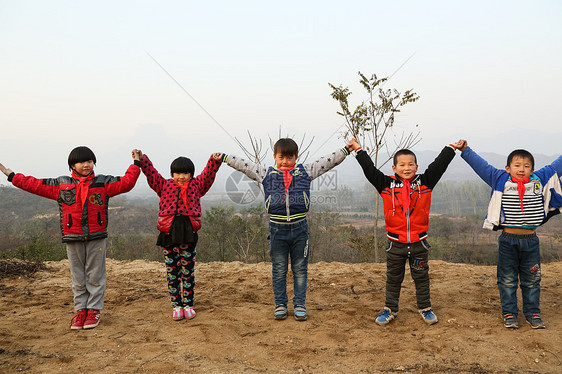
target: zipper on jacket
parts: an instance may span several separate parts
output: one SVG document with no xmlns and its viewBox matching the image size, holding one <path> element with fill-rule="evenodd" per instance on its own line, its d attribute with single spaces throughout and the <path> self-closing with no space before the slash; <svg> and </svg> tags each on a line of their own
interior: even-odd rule
<svg viewBox="0 0 562 374">
<path fill-rule="evenodd" d="M 97 220 L 99 225 L 102 226 L 103 226 L 103 222 L 101 216 L 101 212 L 98 212 L 98 215 Z"/>
<path fill-rule="evenodd" d="M 70 213 L 68 216 L 69 219 L 68 220 L 67 227 L 70 229 L 72 226 L 72 216 Z"/>
<path fill-rule="evenodd" d="M 411 243 L 410 226 L 410 212 L 409 208 L 406 215 L 407 223 L 407 239 L 408 243 Z"/>
<path fill-rule="evenodd" d="M 286 216 L 287 216 L 286 220 L 289 221 L 290 221 L 290 215 L 289 200 L 290 202 L 289 195 L 289 191 L 287 188 L 287 192 L 285 197 L 286 211 Z"/>
</svg>

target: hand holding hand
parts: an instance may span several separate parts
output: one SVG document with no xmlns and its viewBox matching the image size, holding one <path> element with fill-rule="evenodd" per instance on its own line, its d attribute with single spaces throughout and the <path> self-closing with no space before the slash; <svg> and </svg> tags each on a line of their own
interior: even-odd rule
<svg viewBox="0 0 562 374">
<path fill-rule="evenodd" d="M 132 152 L 132 156 L 133 160 L 140 161 L 142 159 L 143 155 L 142 151 L 138 149 L 133 149 Z"/>
<path fill-rule="evenodd" d="M 7 176 L 9 176 L 12 172 L 12 170 L 8 168 L 7 168 L 3 165 L 0 163 L 0 171 L 1 171 Z"/>
<path fill-rule="evenodd" d="M 360 145 L 355 138 L 352 138 L 348 143 L 346 147 L 352 151 L 354 151 L 361 147 Z"/>
<path fill-rule="evenodd" d="M 222 157 L 222 153 L 218 152 L 219 153 L 213 153 L 211 156 L 214 160 L 219 161 L 221 161 Z"/>
<path fill-rule="evenodd" d="M 452 144 L 454 147 L 462 152 L 468 145 L 467 141 L 463 139 L 461 139 L 455 143 Z"/>
</svg>

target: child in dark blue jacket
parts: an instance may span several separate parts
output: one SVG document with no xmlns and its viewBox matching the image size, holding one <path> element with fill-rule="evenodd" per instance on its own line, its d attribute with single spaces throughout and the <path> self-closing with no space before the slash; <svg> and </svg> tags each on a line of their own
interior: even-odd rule
<svg viewBox="0 0 562 374">
<path fill-rule="evenodd" d="M 274 144 L 274 159 L 277 165 L 267 168 L 250 162 L 231 155 L 223 155 L 223 162 L 245 174 L 250 178 L 262 184 L 265 196 L 265 206 L 270 218 L 269 228 L 270 252 L 272 263 L 272 279 L 275 303 L 274 318 L 278 320 L 286 319 L 288 315 L 287 307 L 288 299 L 286 288 L 286 278 L 288 270 L 288 261 L 290 257 L 294 283 L 294 318 L 298 321 L 306 321 L 308 317 L 305 306 L 309 247 L 308 246 L 308 228 L 306 217 L 310 204 L 310 187 L 311 181 L 342 162 L 349 153 L 348 148 L 343 148 L 309 164 L 296 163 L 298 156 L 298 146 L 294 140 L 289 138 L 281 138 Z"/>
</svg>

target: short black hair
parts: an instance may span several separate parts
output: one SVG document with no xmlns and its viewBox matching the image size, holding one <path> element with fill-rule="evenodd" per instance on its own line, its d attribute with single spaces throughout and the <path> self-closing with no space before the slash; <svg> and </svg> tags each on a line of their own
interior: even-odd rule
<svg viewBox="0 0 562 374">
<path fill-rule="evenodd" d="M 92 150 L 85 146 L 80 146 L 73 149 L 70 153 L 68 157 L 68 161 L 69 169 L 72 170 L 72 167 L 77 163 L 85 162 L 91 160 L 92 160 L 95 166 L 96 162 L 96 158 Z"/>
<path fill-rule="evenodd" d="M 280 153 L 281 155 L 288 156 L 298 156 L 298 146 L 296 142 L 292 139 L 290 138 L 280 138 L 274 145 L 274 154 Z"/>
<path fill-rule="evenodd" d="M 194 175 L 195 168 L 193 163 L 190 159 L 186 157 L 181 156 L 177 158 L 172 162 L 170 167 L 171 173 L 184 173 Z"/>
<path fill-rule="evenodd" d="M 516 149 L 509 154 L 507 160 L 507 165 L 505 166 L 510 166 L 512 161 L 514 157 L 525 158 L 530 160 L 532 165 L 532 169 L 534 170 L 534 166 L 535 164 L 533 155 L 528 151 L 523 149 Z"/>
<path fill-rule="evenodd" d="M 393 165 L 396 165 L 397 161 L 397 158 L 402 155 L 411 155 L 415 158 L 414 159 L 417 166 L 417 158 L 414 152 L 408 149 L 400 149 L 394 154 L 393 159 Z"/>
</svg>

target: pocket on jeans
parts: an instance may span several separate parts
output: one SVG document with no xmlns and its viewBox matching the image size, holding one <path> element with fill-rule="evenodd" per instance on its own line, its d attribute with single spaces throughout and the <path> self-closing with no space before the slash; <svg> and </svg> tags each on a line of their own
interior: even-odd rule
<svg viewBox="0 0 562 374">
<path fill-rule="evenodd" d="M 386 252 L 388 252 L 392 249 L 393 243 L 390 239 L 387 244 Z"/>
<path fill-rule="evenodd" d="M 431 247 L 431 245 L 427 242 L 428 241 L 424 239 L 424 240 L 421 241 L 422 246 L 423 246 L 428 252 Z"/>
</svg>

